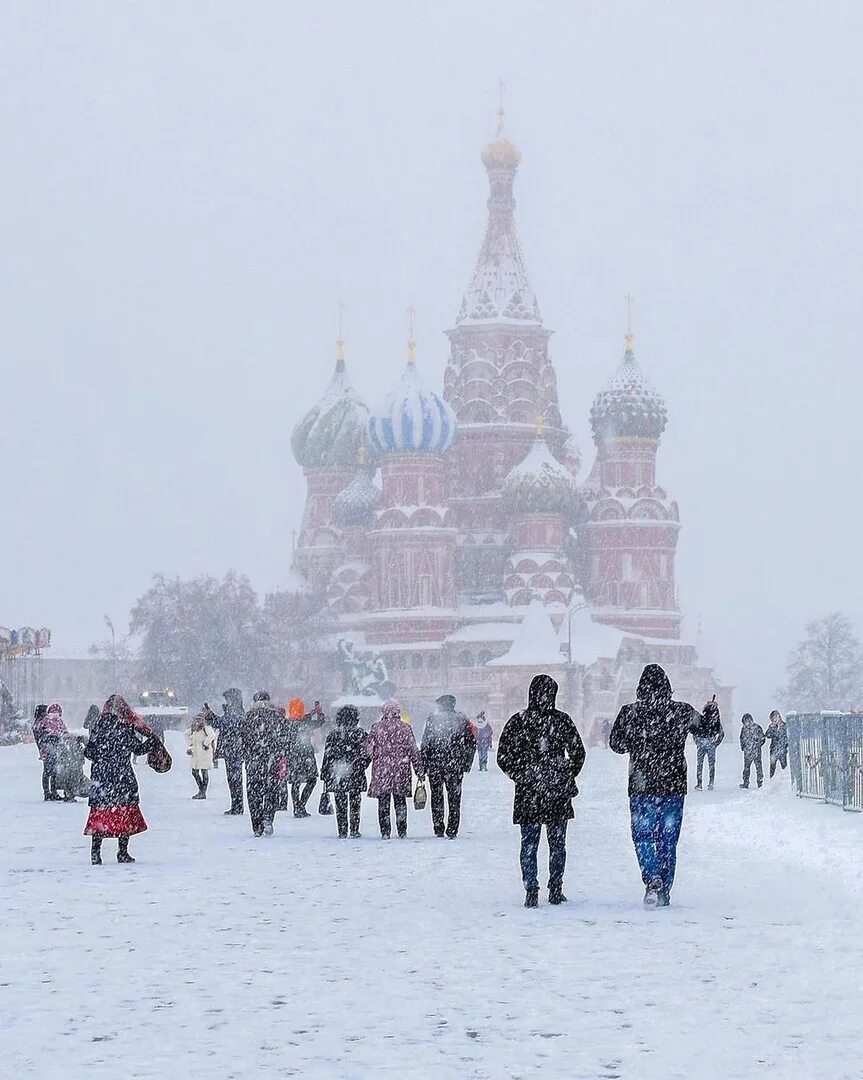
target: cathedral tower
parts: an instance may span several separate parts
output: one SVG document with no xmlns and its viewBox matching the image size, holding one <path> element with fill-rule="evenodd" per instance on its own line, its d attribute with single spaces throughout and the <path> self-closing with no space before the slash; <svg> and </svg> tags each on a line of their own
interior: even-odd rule
<svg viewBox="0 0 863 1080">
<path fill-rule="evenodd" d="M 634 357 L 632 333 L 627 333 L 623 361 L 607 387 L 596 396 L 591 411 L 591 423 L 598 457 L 585 487 L 585 518 L 580 527 L 586 575 L 585 592 L 595 606 L 595 619 L 646 636 L 679 638 L 680 619 L 675 586 L 674 561 L 679 529 L 678 506 L 656 482 L 656 454 L 668 420 L 664 401 L 643 376 Z"/>
<path fill-rule="evenodd" d="M 502 583 L 508 551 L 509 519 L 501 484 L 511 469 L 524 459 L 533 442 L 537 415 L 543 418 L 550 452 L 576 472 L 579 460 L 561 420 L 555 373 L 548 355 L 549 331 L 544 328 L 537 299 L 531 284 L 515 227 L 513 187 L 522 154 L 506 137 L 501 108 L 496 138 L 481 152 L 490 187 L 487 228 L 473 275 L 464 295 L 454 328 L 448 332 L 451 349 L 444 382 L 444 397 L 453 408 L 458 426 L 448 465 L 448 490 L 462 535 L 457 556 L 457 584 L 461 599 L 467 602 L 503 599 Z"/>
</svg>

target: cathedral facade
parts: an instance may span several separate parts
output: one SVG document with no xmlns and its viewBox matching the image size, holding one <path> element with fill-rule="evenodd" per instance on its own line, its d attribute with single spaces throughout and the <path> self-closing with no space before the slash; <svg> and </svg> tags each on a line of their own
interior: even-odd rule
<svg viewBox="0 0 863 1080">
<path fill-rule="evenodd" d="M 374 698 L 374 684 L 359 686 L 335 657 L 361 656 L 388 676 L 381 682 L 412 710 L 422 710 L 445 688 L 460 696 L 464 706 L 504 718 L 522 704 L 529 675 L 542 667 L 560 680 L 563 700 L 591 737 L 600 738 L 621 701 L 630 699 L 643 661 L 664 663 L 678 692 L 700 706 L 715 693 L 730 707 L 730 692 L 718 685 L 711 670 L 699 665 L 695 647 L 682 641 L 674 561 L 680 528 L 678 507 L 657 480 L 657 453 L 668 418 L 664 401 L 640 370 L 629 333 L 618 368 L 589 408 L 596 455 L 586 478 L 580 483 L 581 457 L 562 416 L 548 338 L 516 232 L 513 190 L 521 155 L 505 135 L 501 116 L 496 137 L 481 153 L 490 188 L 486 234 L 449 338 L 450 354 L 440 389 L 424 380 L 411 336 L 402 377 L 384 401 L 370 410 L 348 378 L 342 342 L 338 342 L 335 372 L 321 399 L 294 429 L 291 446 L 307 480 L 306 504 L 293 565 L 325 606 L 334 641 L 331 694 Z"/>
</svg>

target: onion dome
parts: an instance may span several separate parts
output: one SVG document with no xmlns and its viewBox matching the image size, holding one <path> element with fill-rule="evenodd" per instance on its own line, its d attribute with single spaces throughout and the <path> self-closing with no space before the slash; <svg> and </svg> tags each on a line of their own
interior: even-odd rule
<svg viewBox="0 0 863 1080">
<path fill-rule="evenodd" d="M 297 424 L 292 434 L 291 445 L 296 460 L 305 468 L 348 466 L 357 463 L 359 450 L 367 445 L 368 409 L 358 396 L 347 376 L 343 352 L 343 342 L 339 339 L 336 367 L 332 378 L 322 398 Z"/>
<path fill-rule="evenodd" d="M 542 513 L 559 512 L 567 508 L 575 495 L 576 481 L 572 473 L 553 456 L 541 430 L 526 457 L 508 473 L 503 482 L 503 491 L 521 511 Z"/>
<path fill-rule="evenodd" d="M 373 481 L 375 468 L 365 465 L 365 447 L 360 450 L 360 465 L 354 478 L 333 502 L 332 517 L 335 524 L 344 527 L 369 525 L 373 522 L 383 494 Z"/>
<path fill-rule="evenodd" d="M 501 101 L 498 113 L 498 120 L 497 129 L 494 139 L 484 147 L 481 155 L 483 163 L 488 170 L 497 169 L 508 169 L 515 170 L 521 162 L 521 154 L 517 147 L 506 138 L 504 123 L 503 101 Z"/>
<path fill-rule="evenodd" d="M 455 417 L 449 405 L 436 393 L 428 388 L 420 378 L 416 368 L 415 342 L 409 338 L 407 363 L 398 386 L 389 394 L 380 408 L 369 419 L 369 437 L 373 449 L 380 454 L 403 453 L 429 453 L 442 454 L 450 447 L 455 431 Z"/>
<path fill-rule="evenodd" d="M 647 381 L 642 374 L 634 356 L 632 335 L 627 333 L 625 354 L 622 363 L 606 388 L 598 393 L 591 408 L 591 424 L 595 440 L 618 437 L 631 437 L 659 439 L 667 425 L 667 411 L 663 398 Z"/>
</svg>

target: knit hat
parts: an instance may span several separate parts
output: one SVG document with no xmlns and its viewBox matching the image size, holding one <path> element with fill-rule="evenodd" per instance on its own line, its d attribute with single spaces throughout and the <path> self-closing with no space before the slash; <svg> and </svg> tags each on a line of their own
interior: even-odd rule
<svg viewBox="0 0 863 1080">
<path fill-rule="evenodd" d="M 299 698 L 294 698 L 289 702 L 288 709 L 288 718 L 295 720 L 300 720 L 304 718 L 306 710 L 303 700 Z"/>
<path fill-rule="evenodd" d="M 262 690 L 255 693 L 253 699 L 254 703 L 268 702 L 271 700 L 269 692 Z"/>
<path fill-rule="evenodd" d="M 382 719 L 401 719 L 401 708 L 399 703 L 394 699 L 390 699 L 382 706 Z"/>
</svg>

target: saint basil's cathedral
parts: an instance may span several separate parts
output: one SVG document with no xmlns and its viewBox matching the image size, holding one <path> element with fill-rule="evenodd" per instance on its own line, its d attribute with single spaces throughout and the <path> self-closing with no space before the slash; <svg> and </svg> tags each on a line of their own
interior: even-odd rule
<svg viewBox="0 0 863 1080">
<path fill-rule="evenodd" d="M 457 694 L 463 707 L 501 721 L 523 705 L 528 678 L 540 668 L 557 677 L 562 701 L 592 740 L 601 740 L 622 701 L 631 699 L 643 663 L 657 661 L 668 669 L 677 694 L 700 708 L 713 694 L 730 709 L 730 689 L 719 686 L 711 668 L 700 666 L 695 645 L 683 643 L 675 579 L 675 556 L 680 526 L 677 504 L 657 481 L 656 458 L 668 417 L 664 401 L 641 371 L 628 333 L 623 358 L 589 410 L 596 455 L 585 481 L 579 483 L 580 455 L 562 419 L 549 340 L 516 233 L 513 190 L 521 153 L 505 136 L 501 114 L 496 137 L 481 153 L 490 186 L 487 227 L 475 268 L 449 335 L 450 353 L 441 390 L 426 382 L 411 335 L 401 379 L 382 403 L 370 409 L 353 388 L 339 340 L 335 371 L 321 399 L 295 427 L 291 446 L 307 480 L 307 499 L 294 555 L 294 567 L 323 602 L 334 642 L 331 694 L 376 704 L 375 681 L 353 678 L 360 656 L 411 712 L 422 712 L 444 689 Z"/>
</svg>

